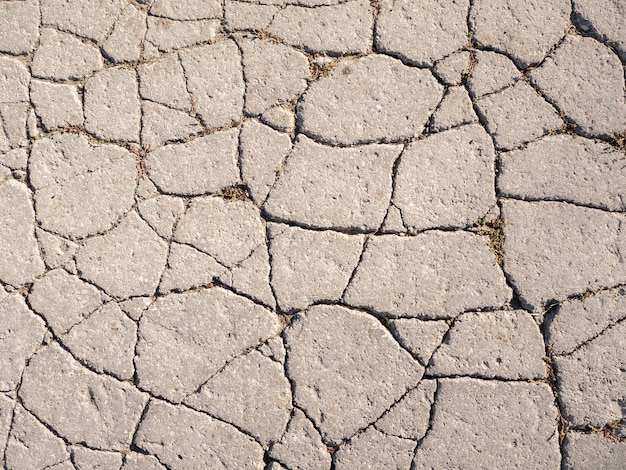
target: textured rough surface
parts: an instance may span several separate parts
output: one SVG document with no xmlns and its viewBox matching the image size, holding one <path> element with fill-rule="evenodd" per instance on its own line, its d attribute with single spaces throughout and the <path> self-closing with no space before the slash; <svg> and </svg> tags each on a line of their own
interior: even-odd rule
<svg viewBox="0 0 626 470">
<path fill-rule="evenodd" d="M 369 231 L 377 229 L 383 221 L 392 191 L 392 181 L 391 168 L 402 150 L 400 145 L 382 145 L 378 144 L 348 148 L 334 148 L 316 143 L 307 137 L 301 136 L 296 143 L 264 206 L 265 210 L 276 219 L 296 222 L 306 226 L 325 228 L 339 228 Z"/>
<path fill-rule="evenodd" d="M 528 200 L 546 200 L 565 201 L 612 211 L 626 211 L 626 167 L 623 163 L 623 155 L 604 142 L 566 135 L 548 136 L 530 144 L 526 148 L 502 154 L 498 187 L 500 195 Z"/>
<path fill-rule="evenodd" d="M 380 314 L 395 317 L 451 318 L 462 311 L 481 307 L 503 305 L 511 298 L 511 292 L 489 249 L 487 242 L 483 237 L 461 232 L 454 233 L 431 231 L 414 237 L 384 236 L 373 238 L 368 241 L 360 264 L 345 294 L 345 301 L 351 305 L 372 309 Z"/>
<path fill-rule="evenodd" d="M 376 141 L 397 141 L 418 135 L 442 96 L 442 88 L 428 71 L 405 66 L 398 60 L 381 55 L 373 55 L 360 59 L 356 62 L 344 61 L 333 70 L 330 76 L 313 83 L 304 95 L 299 114 L 303 132 L 310 136 L 332 143 L 349 144 L 364 143 Z M 395 90 L 394 95 L 385 91 L 391 89 Z M 346 112 L 346 107 L 349 102 L 350 112 Z M 385 87 L 381 88 L 380 83 L 385 83 Z"/>
<path fill-rule="evenodd" d="M 460 462 L 467 468 L 497 468 L 513 463 L 513 467 L 546 468 L 558 468 L 560 461 L 558 435 L 556 424 L 556 410 L 553 405 L 554 398 L 547 384 L 489 382 L 472 379 L 440 379 L 435 406 L 434 425 L 417 450 L 413 464 L 415 469 L 428 468 L 448 468 Z"/>
<path fill-rule="evenodd" d="M 0 0 L 0 469 L 139 470 L 246 468 L 285 470 L 467 468 L 519 468 L 555 470 L 623 467 L 626 432 L 626 241 L 625 4 L 618 0 Z"/>
<path fill-rule="evenodd" d="M 503 204 L 504 231 L 507 254 L 505 261 L 505 269 L 525 306 L 532 309 L 538 309 L 558 300 L 565 300 L 568 296 L 603 287 L 623 284 L 626 279 L 626 263 L 622 254 L 626 252 L 626 238 L 622 232 L 626 216 L 557 202 L 529 202 L 506 200 Z"/>
<path fill-rule="evenodd" d="M 408 389 L 416 384 L 424 370 L 418 363 L 410 361 L 410 356 L 396 344 L 392 337 L 374 318 L 363 313 L 336 306 L 316 306 L 297 316 L 285 333 L 287 353 L 287 371 L 291 379 L 301 384 L 295 391 L 295 402 L 307 412 L 321 431 L 324 441 L 333 444 L 347 438 L 378 416 Z M 343 351 L 336 355 L 330 353 L 338 348 Z M 368 343 L 363 342 L 363 338 L 368 338 Z"/>
<path fill-rule="evenodd" d="M 544 62 L 540 67 L 530 73 L 530 77 L 552 102 L 577 124 L 584 133 L 592 135 L 605 135 L 622 133 L 626 128 L 626 99 L 623 94 L 624 84 L 623 68 L 618 57 L 609 48 L 590 38 L 569 35 Z"/>
</svg>

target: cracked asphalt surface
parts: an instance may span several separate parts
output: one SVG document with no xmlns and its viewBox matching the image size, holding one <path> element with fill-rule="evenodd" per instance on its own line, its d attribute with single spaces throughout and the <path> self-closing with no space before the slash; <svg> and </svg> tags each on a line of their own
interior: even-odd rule
<svg viewBox="0 0 626 470">
<path fill-rule="evenodd" d="M 626 463 L 626 4 L 620 0 L 42 0 L 0 0 L 0 459 L 4 469 L 268 469 L 624 469 Z"/>
</svg>

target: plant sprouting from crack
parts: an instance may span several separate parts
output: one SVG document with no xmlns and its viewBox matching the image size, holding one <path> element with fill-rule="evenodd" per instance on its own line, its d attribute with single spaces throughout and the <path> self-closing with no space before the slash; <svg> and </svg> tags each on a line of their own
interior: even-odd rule
<svg viewBox="0 0 626 470">
<path fill-rule="evenodd" d="M 497 263 L 501 266 L 503 265 L 504 257 L 504 236 L 503 229 L 506 224 L 504 220 L 499 217 L 488 220 L 484 218 L 479 219 L 475 224 L 475 226 L 479 235 L 487 235 L 489 238 L 490 251 L 495 255 Z"/>
<path fill-rule="evenodd" d="M 320 78 L 329 76 L 332 71 L 336 66 L 336 61 L 332 60 L 327 61 L 329 62 L 312 61 L 310 64 L 310 77 L 309 81 L 315 81 Z"/>
<path fill-rule="evenodd" d="M 624 152 L 626 155 L 626 130 L 620 134 L 611 134 L 610 137 L 610 143 L 616 150 Z"/>
<path fill-rule="evenodd" d="M 223 188 L 219 193 L 220 196 L 227 201 L 245 201 L 249 200 L 248 193 L 248 187 L 245 183 L 241 182 L 240 183 L 230 186 Z"/>
</svg>

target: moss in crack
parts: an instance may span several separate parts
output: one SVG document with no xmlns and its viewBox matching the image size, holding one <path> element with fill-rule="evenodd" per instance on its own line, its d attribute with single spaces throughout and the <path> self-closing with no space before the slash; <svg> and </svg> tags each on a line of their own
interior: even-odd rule
<svg viewBox="0 0 626 470">
<path fill-rule="evenodd" d="M 489 238 L 489 244 L 491 252 L 495 255 L 497 263 L 502 267 L 504 260 L 504 236 L 503 229 L 506 224 L 502 218 L 499 217 L 492 219 L 481 218 L 475 223 L 475 227 L 479 235 L 487 235 Z"/>
<path fill-rule="evenodd" d="M 622 419 L 617 419 L 606 424 L 602 427 L 598 427 L 591 425 L 587 426 L 587 430 L 595 433 L 613 442 L 626 442 L 626 438 L 621 437 L 617 435 L 617 432 L 620 427 L 622 423 Z"/>
<path fill-rule="evenodd" d="M 610 137 L 609 143 L 617 150 L 622 152 L 626 154 L 626 130 L 620 134 L 611 134 Z"/>
<path fill-rule="evenodd" d="M 336 61 L 332 59 L 323 60 L 327 58 L 321 57 L 317 57 L 310 61 L 310 75 L 309 82 L 315 81 L 323 77 L 329 76 L 332 71 L 336 66 Z"/>
<path fill-rule="evenodd" d="M 250 200 L 248 196 L 248 187 L 245 183 L 241 183 L 223 188 L 218 194 L 227 201 L 246 201 Z"/>
</svg>

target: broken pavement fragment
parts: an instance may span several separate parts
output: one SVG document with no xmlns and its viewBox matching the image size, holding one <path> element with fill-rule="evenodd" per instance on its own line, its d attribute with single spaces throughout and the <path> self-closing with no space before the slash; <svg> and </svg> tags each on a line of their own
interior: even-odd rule
<svg viewBox="0 0 626 470">
<path fill-rule="evenodd" d="M 582 470 L 586 469 L 621 470 L 626 459 L 626 442 L 622 441 L 615 442 L 598 433 L 587 433 L 571 430 L 565 436 L 563 444 L 563 470 Z"/>
<path fill-rule="evenodd" d="M 497 182 L 499 196 L 530 200 L 545 200 L 566 201 L 581 205 L 594 207 L 611 211 L 626 211 L 626 167 L 623 153 L 611 147 L 608 143 L 565 134 L 561 135 L 547 136 L 540 140 L 528 144 L 525 148 L 500 154 L 500 169 Z"/>
<path fill-rule="evenodd" d="M 149 404 L 135 435 L 133 444 L 143 451 L 154 455 L 168 468 L 173 470 L 194 468 L 213 469 L 221 468 L 252 469 L 262 470 L 264 466 L 263 457 L 263 450 L 258 443 L 232 426 L 204 414 L 185 407 L 177 407 L 165 402 L 152 400 Z"/>
<path fill-rule="evenodd" d="M 238 128 L 234 128 L 193 139 L 188 142 L 168 145 L 148 153 L 145 164 L 149 177 L 162 192 L 172 194 L 190 196 L 217 192 L 226 187 L 237 184 L 239 180 L 239 173 L 237 165 Z"/>
<path fill-rule="evenodd" d="M 25 407 L 46 425 L 54 429 L 58 435 L 72 443 L 84 443 L 96 449 L 123 450 L 128 449 L 136 424 L 139 420 L 147 398 L 130 384 L 87 370 L 56 344 L 51 344 L 35 354 L 24 372 L 19 395 Z"/>
<path fill-rule="evenodd" d="M 581 346 L 569 355 L 553 357 L 557 374 L 557 386 L 564 417 L 571 426 L 583 426 L 590 425 L 600 428 L 609 423 L 623 419 L 626 384 L 626 358 L 623 345 L 626 334 L 626 322 L 622 321 L 605 330 L 599 335 Z"/>
<path fill-rule="evenodd" d="M 169 52 L 188 47 L 206 43 L 212 41 L 220 30 L 220 21 L 215 19 L 191 21 L 178 21 L 159 17 L 147 16 L 147 31 L 145 42 L 153 45 L 161 52 Z"/>
<path fill-rule="evenodd" d="M 335 305 L 319 305 L 299 313 L 285 331 L 284 335 L 287 352 L 286 368 L 288 376 L 295 384 L 295 404 L 303 409 L 321 431 L 324 441 L 329 444 L 338 444 L 372 422 L 409 389 L 417 384 L 423 373 L 423 368 L 404 350 L 395 341 L 389 332 L 374 317 L 362 312 Z"/>
<path fill-rule="evenodd" d="M 269 227 L 269 250 L 272 267 L 271 283 L 279 306 L 283 311 L 302 309 L 318 301 L 338 301 L 347 285 L 351 275 L 359 260 L 364 240 L 363 235 L 348 235 L 331 231 L 314 231 L 272 223 Z"/>
<path fill-rule="evenodd" d="M 19 55 L 31 53 L 37 47 L 37 43 L 39 36 L 39 26 L 40 20 L 38 0 L 26 0 L 22 1 L 0 2 L 0 52 Z"/>
<path fill-rule="evenodd" d="M 133 154 L 118 146 L 103 144 L 91 144 L 86 136 L 69 133 L 60 133 L 35 141 L 29 161 L 30 181 L 35 190 L 35 206 L 38 220 L 42 228 L 71 239 L 77 239 L 109 230 L 118 219 L 130 209 L 134 201 L 137 173 L 137 163 Z"/>
<path fill-rule="evenodd" d="M 141 118 L 141 104 L 138 94 L 138 85 L 135 71 L 120 67 L 106 69 L 95 74 L 85 83 L 84 95 L 85 129 L 98 138 L 107 141 L 117 141 L 140 142 Z"/>
<path fill-rule="evenodd" d="M 126 2 L 122 0 L 101 0 L 97 2 L 85 2 L 81 0 L 41 0 L 41 17 L 43 25 L 52 25 L 63 31 L 68 31 L 81 37 L 85 37 L 97 42 L 102 41 L 111 30 L 115 21 Z"/>
<path fill-rule="evenodd" d="M 421 67 L 432 66 L 434 62 L 462 48 L 468 41 L 467 20 L 469 1 L 449 0 L 432 0 L 415 2 L 411 0 L 382 0 L 377 7 L 379 11 L 376 23 L 375 42 L 376 50 L 394 56 Z"/>
<path fill-rule="evenodd" d="M 626 218 L 624 214 L 614 213 L 557 202 L 529 202 L 504 199 L 502 203 L 502 216 L 506 223 L 504 227 L 506 254 L 504 258 L 504 269 L 512 285 L 516 290 L 524 307 L 535 310 L 542 309 L 555 301 L 564 300 L 569 296 L 591 290 L 623 284 L 626 280 L 626 261 L 623 256 L 626 251 L 626 237 L 624 233 Z"/>
<path fill-rule="evenodd" d="M 375 231 L 382 224 L 391 198 L 393 165 L 402 149 L 401 145 L 374 144 L 348 148 L 329 147 L 318 143 L 300 134 L 291 153 L 286 161 L 285 168 L 272 189 L 263 208 L 273 219 L 293 222 L 306 226 L 339 230 Z"/>
<path fill-rule="evenodd" d="M 432 356 L 426 373 L 433 376 L 459 376 L 463 375 L 490 379 L 527 380 L 546 378 L 546 369 L 544 361 L 545 347 L 541 334 L 533 318 L 523 310 L 516 311 L 470 312 L 461 314 L 450 328 L 447 337 Z"/>
<path fill-rule="evenodd" d="M 494 176 L 495 154 L 491 138 L 479 124 L 457 128 L 426 137 L 408 145 L 403 152 L 397 167 L 393 203 L 401 211 L 403 223 L 413 232 L 433 228 L 469 227 L 483 217 L 496 205 L 496 197 L 494 189 Z"/>
<path fill-rule="evenodd" d="M 462 311 L 483 308 L 505 306 L 511 298 L 511 290 L 507 285 L 503 274 L 489 249 L 487 237 L 463 232 L 429 231 L 418 235 L 409 237 L 389 235 L 371 237 L 366 246 L 362 259 L 345 294 L 345 301 L 350 305 L 373 310 L 379 314 L 392 317 L 418 317 L 428 319 L 452 318 Z"/>
<path fill-rule="evenodd" d="M 249 433 L 257 439 L 265 446 L 280 439 L 288 423 L 292 406 L 292 400 L 290 384 L 284 374 L 284 366 L 254 350 L 244 356 L 236 358 L 202 386 L 197 393 L 189 396 L 184 400 L 185 404 L 200 411 L 204 411 Z"/>
<path fill-rule="evenodd" d="M 194 199 L 177 225 L 174 237 L 175 241 L 191 245 L 201 251 L 211 256 L 224 265 L 230 267 L 246 259 L 258 247 L 265 244 L 265 228 L 258 209 L 249 201 L 226 201 L 222 198 L 209 196 Z"/>
<path fill-rule="evenodd" d="M 116 63 L 137 61 L 141 58 L 141 54 L 143 47 L 143 41 L 147 30 L 146 13 L 134 4 L 129 2 L 117 19 L 114 27 L 107 39 L 102 45 L 102 50 L 108 59 Z"/>
<path fill-rule="evenodd" d="M 195 392 L 207 379 L 217 372 L 229 361 L 247 349 L 258 345 L 279 332 L 280 325 L 277 317 L 270 311 L 245 298 L 217 287 L 181 294 L 172 294 L 158 298 L 143 314 L 139 326 L 139 339 L 135 361 L 139 386 L 171 401 L 180 402 L 188 395 Z"/>
<path fill-rule="evenodd" d="M 184 51 L 179 54 L 187 82 L 187 87 L 194 101 L 195 110 L 205 126 L 210 129 L 232 124 L 242 118 L 243 111 L 245 87 L 240 53 L 236 44 L 230 40 L 226 40 L 217 43 Z"/>
<path fill-rule="evenodd" d="M 393 468 L 400 469 L 410 468 L 415 446 L 415 441 L 386 434 L 371 426 L 351 438 L 348 442 L 342 445 L 333 457 L 334 466 L 335 470 L 349 470 L 359 468 L 389 469 Z M 367 467 L 363 466 L 367 461 Z"/>
<path fill-rule="evenodd" d="M 455 468 L 463 461 L 463 468 L 502 468 L 510 465 L 531 468 L 559 468 L 560 459 L 559 438 L 557 427 L 557 410 L 554 404 L 554 397 L 548 385 L 543 383 L 488 381 L 465 378 L 452 379 L 440 379 L 435 404 L 435 410 L 431 428 L 417 450 L 412 468 L 416 470 L 438 468 Z"/>
<path fill-rule="evenodd" d="M 41 80 L 32 80 L 30 87 L 30 99 L 32 103 L 36 114 L 41 120 L 42 128 L 46 131 L 50 131 L 56 128 L 61 128 L 73 126 L 82 126 L 84 122 L 82 102 L 76 85 L 52 83 Z"/>
<path fill-rule="evenodd" d="M 22 296 L 18 294 L 13 294 L 0 299 L 0 355 L 2 362 L 0 369 L 0 391 L 13 391 L 20 382 L 20 378 L 28 360 L 42 342 L 46 329 L 44 322 L 29 310 Z"/>
<path fill-rule="evenodd" d="M 614 48 L 620 56 L 621 60 L 626 60 L 626 30 L 624 27 L 623 19 L 626 12 L 626 4 L 612 0 L 573 0 L 573 21 L 580 31 L 587 35 L 591 35 L 600 41 Z"/>
<path fill-rule="evenodd" d="M 76 263 L 81 277 L 99 286 L 108 294 L 119 299 L 127 298 L 133 296 L 152 295 L 156 289 L 167 259 L 167 244 L 132 210 L 116 227 L 104 235 L 87 240 L 79 249 L 76 256 Z"/>
<path fill-rule="evenodd" d="M 540 62 L 550 50 L 564 35 L 570 25 L 571 5 L 570 0 L 483 0 L 472 3 L 468 19 L 470 30 L 474 32 L 473 39 L 480 44 L 499 52 L 503 52 L 511 56 L 521 68 L 525 68 L 532 64 Z"/>
<path fill-rule="evenodd" d="M 348 60 L 340 62 L 333 70 L 330 75 L 312 83 L 303 97 L 298 111 L 302 133 L 328 143 L 348 145 L 381 141 L 399 141 L 413 138 L 421 134 L 428 119 L 443 95 L 443 89 L 429 71 L 406 66 L 399 60 L 387 56 L 374 54 L 354 61 Z"/>
<path fill-rule="evenodd" d="M 19 286 L 30 282 L 44 272 L 45 267 L 40 255 L 34 232 L 35 214 L 33 209 L 30 191 L 25 184 L 12 180 L 0 183 L 0 238 L 0 280 L 4 283 Z"/>
<path fill-rule="evenodd" d="M 623 67 L 617 55 L 609 48 L 591 38 L 569 35 L 546 59 L 539 67 L 530 72 L 530 78 L 539 89 L 569 118 L 575 122 L 582 133 L 595 136 L 603 135 L 620 134 L 626 129 L 626 100 L 624 96 L 624 76 Z"/>
</svg>

